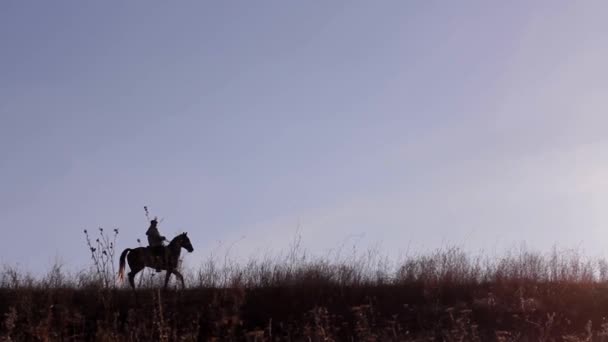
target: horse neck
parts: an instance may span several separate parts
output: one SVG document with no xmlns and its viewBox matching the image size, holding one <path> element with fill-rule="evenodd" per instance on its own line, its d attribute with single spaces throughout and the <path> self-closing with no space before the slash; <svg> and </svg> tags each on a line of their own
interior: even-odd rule
<svg viewBox="0 0 608 342">
<path fill-rule="evenodd" d="M 177 240 L 173 240 L 169 243 L 168 248 L 175 254 L 179 254 L 181 250 L 182 247 L 180 242 Z"/>
</svg>

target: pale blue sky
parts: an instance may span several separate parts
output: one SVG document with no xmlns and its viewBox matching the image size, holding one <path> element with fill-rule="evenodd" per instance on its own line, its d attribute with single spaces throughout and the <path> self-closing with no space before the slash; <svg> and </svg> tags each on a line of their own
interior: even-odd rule
<svg viewBox="0 0 608 342">
<path fill-rule="evenodd" d="M 608 105 L 608 39 L 607 4 L 602 1 L 489 2 L 381 1 L 16 1 L 0 1 L 0 215 L 1 219 L 0 261 L 37 271 L 46 269 L 58 256 L 71 266 L 89 262 L 81 231 L 99 226 L 122 229 L 118 248 L 133 247 L 147 228 L 142 206 L 166 220 L 159 227 L 168 236 L 187 230 L 197 250 L 186 259 L 192 265 L 219 245 L 239 240 L 232 252 L 239 255 L 287 248 L 299 224 L 305 248 L 321 253 L 356 235 L 361 246 L 378 243 L 390 255 L 410 247 L 421 251 L 452 244 L 491 252 L 523 242 L 536 249 L 549 249 L 553 244 L 581 247 L 593 254 L 603 254 L 608 231 Z"/>
</svg>

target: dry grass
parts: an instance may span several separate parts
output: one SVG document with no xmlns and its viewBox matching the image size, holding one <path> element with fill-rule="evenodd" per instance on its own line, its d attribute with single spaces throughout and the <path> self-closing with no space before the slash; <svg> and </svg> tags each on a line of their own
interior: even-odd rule
<svg viewBox="0 0 608 342">
<path fill-rule="evenodd" d="M 95 265 L 91 270 L 74 274 L 65 273 L 59 265 L 37 278 L 15 268 L 4 267 L 0 275 L 0 312 L 3 321 L 0 330 L 0 338 L 5 341 L 41 340 L 46 341 L 85 340 L 114 341 L 189 341 L 212 340 L 267 341 L 608 341 L 608 293 L 606 260 L 588 260 L 574 251 L 554 251 L 546 255 L 520 250 L 497 260 L 471 256 L 457 248 L 407 258 L 399 263 L 392 263 L 374 250 L 364 253 L 352 253 L 346 257 L 310 258 L 296 246 L 284 257 L 258 259 L 242 264 L 223 258 L 211 257 L 202 263 L 199 270 L 188 272 L 186 291 L 158 291 L 162 277 L 148 271 L 140 279 L 141 288 L 136 295 L 122 285 L 115 285 L 110 259 L 101 269 Z"/>
</svg>

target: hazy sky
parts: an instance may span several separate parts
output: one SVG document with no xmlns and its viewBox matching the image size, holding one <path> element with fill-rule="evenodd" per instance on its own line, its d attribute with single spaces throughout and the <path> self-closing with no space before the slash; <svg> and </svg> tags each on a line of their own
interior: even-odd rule
<svg viewBox="0 0 608 342">
<path fill-rule="evenodd" d="M 603 254 L 608 241 L 608 4 L 604 1 L 442 1 L 34 1 L 0 1 L 0 261 L 36 271 L 45 270 L 58 257 L 71 266 L 89 263 L 82 229 L 120 227 L 119 249 L 136 246 L 148 226 L 142 208 L 148 204 L 152 214 L 165 218 L 159 228 L 168 236 L 187 230 L 197 251 L 186 257 L 190 265 L 220 246 L 237 242 L 231 251 L 238 255 L 287 248 L 299 225 L 305 247 L 319 253 L 344 243 L 379 244 L 389 254 L 408 248 L 422 251 L 448 245 L 492 252 L 524 242 L 541 251 L 555 245 L 582 248 L 591 254 Z"/>
</svg>

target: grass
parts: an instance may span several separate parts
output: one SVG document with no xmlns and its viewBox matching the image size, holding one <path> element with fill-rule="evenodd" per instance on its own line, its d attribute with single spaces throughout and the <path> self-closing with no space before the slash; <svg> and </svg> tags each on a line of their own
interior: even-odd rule
<svg viewBox="0 0 608 342">
<path fill-rule="evenodd" d="M 202 262 L 199 269 L 187 271 L 187 289 L 164 291 L 158 289 L 164 277 L 149 271 L 139 278 L 141 288 L 135 294 L 123 284 L 116 284 L 112 256 L 99 265 L 111 240 L 100 239 L 99 246 L 89 246 L 95 255 L 92 269 L 74 274 L 64 271 L 60 265 L 53 267 L 45 276 L 35 277 L 7 265 L 0 273 L 0 312 L 2 319 L 0 338 L 4 341 L 55 341 L 78 340 L 121 341 L 190 341 L 211 340 L 234 341 L 594 341 L 608 341 L 608 263 L 603 260 L 591 260 L 574 251 L 559 251 L 543 254 L 522 249 L 497 259 L 470 255 L 457 248 L 443 249 L 424 255 L 411 256 L 397 263 L 381 257 L 377 250 L 316 258 L 308 256 L 296 243 L 284 257 L 268 257 L 240 263 L 212 256 Z"/>
</svg>

